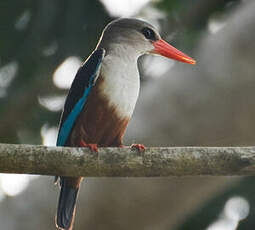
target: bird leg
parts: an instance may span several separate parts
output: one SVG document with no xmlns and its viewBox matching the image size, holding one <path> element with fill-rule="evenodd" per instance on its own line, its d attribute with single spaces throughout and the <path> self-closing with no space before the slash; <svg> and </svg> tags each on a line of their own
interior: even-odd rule
<svg viewBox="0 0 255 230">
<path fill-rule="evenodd" d="M 132 144 L 130 147 L 132 149 L 136 149 L 140 152 L 146 151 L 144 150 L 146 149 L 145 146 L 142 144 Z M 121 144 L 117 146 L 121 148 L 127 147 L 129 146 L 126 146 L 122 144 Z"/>
<path fill-rule="evenodd" d="M 98 148 L 97 144 L 89 144 L 85 143 L 82 139 L 80 142 L 80 147 L 86 147 L 90 148 L 90 150 L 94 152 L 98 152 Z"/>
<path fill-rule="evenodd" d="M 142 144 L 132 144 L 131 147 L 131 149 L 136 149 L 140 152 L 146 151 L 145 150 L 145 146 Z"/>
</svg>

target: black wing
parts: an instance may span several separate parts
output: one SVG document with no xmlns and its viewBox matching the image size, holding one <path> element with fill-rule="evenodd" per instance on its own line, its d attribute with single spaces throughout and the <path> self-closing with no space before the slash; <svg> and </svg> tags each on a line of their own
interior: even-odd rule
<svg viewBox="0 0 255 230">
<path fill-rule="evenodd" d="M 57 142 L 57 146 L 64 146 L 72 129 L 74 123 L 84 106 L 86 99 L 90 92 L 97 78 L 105 51 L 104 49 L 98 49 L 93 52 L 90 56 L 78 70 L 70 89 L 67 97 L 65 103 L 63 112 L 61 118 L 58 136 Z"/>
</svg>

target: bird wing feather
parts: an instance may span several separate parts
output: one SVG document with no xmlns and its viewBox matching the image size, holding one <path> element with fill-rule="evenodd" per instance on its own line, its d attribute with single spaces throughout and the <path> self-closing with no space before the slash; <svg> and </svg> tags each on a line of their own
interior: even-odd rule
<svg viewBox="0 0 255 230">
<path fill-rule="evenodd" d="M 92 89 L 95 84 L 100 72 L 101 64 L 105 54 L 105 49 L 98 49 L 93 52 L 79 69 L 75 77 L 68 94 L 64 107 L 60 123 L 58 136 L 57 141 L 57 146 L 65 146 L 74 124 L 85 105 L 88 96 Z"/>
</svg>

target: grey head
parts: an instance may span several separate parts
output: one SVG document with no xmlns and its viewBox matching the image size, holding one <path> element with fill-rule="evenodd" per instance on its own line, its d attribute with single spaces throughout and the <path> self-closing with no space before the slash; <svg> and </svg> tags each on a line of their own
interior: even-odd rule
<svg viewBox="0 0 255 230">
<path fill-rule="evenodd" d="M 178 50 L 163 40 L 161 38 L 159 34 L 155 28 L 150 24 L 142 20 L 131 18 L 122 18 L 113 21 L 106 26 L 102 34 L 98 44 L 96 48 L 104 48 L 106 52 L 106 55 L 111 54 L 122 58 L 123 59 L 136 59 L 140 56 L 146 53 L 158 54 L 159 55 L 182 62 L 191 64 L 195 64 L 197 62 L 195 60 Z"/>
<path fill-rule="evenodd" d="M 106 49 L 106 54 L 113 52 L 117 49 L 121 56 L 122 52 L 120 51 L 126 51 L 130 54 L 134 53 L 132 54 L 139 56 L 146 53 L 152 52 L 154 49 L 153 42 L 161 39 L 159 34 L 155 28 L 150 24 L 142 20 L 131 18 L 122 18 L 113 21 L 106 26 L 102 34 L 99 42 L 98 47 Z"/>
</svg>

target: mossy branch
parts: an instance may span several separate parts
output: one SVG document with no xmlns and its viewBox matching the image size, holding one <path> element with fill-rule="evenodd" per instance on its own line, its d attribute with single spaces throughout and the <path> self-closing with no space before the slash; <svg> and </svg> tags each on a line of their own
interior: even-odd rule
<svg viewBox="0 0 255 230">
<path fill-rule="evenodd" d="M 51 147 L 27 145 L 4 144 L 0 144 L 0 173 L 16 173 L 31 174 L 50 175 L 73 176 L 96 177 L 148 177 L 171 176 L 218 175 L 255 175 L 255 147 L 151 147 L 140 153 L 136 150 L 127 147 L 123 148 L 99 148 L 99 152 L 93 152 L 87 148 Z"/>
</svg>

